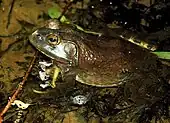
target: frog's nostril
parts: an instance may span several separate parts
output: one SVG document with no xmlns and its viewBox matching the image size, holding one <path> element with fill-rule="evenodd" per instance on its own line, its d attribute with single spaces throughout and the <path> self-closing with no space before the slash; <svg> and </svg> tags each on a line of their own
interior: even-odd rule
<svg viewBox="0 0 170 123">
<path fill-rule="evenodd" d="M 35 34 L 38 36 L 40 36 L 40 34 Z"/>
<path fill-rule="evenodd" d="M 38 41 L 42 41 L 43 39 L 41 35 L 40 34 L 36 34 L 37 39 Z"/>
</svg>

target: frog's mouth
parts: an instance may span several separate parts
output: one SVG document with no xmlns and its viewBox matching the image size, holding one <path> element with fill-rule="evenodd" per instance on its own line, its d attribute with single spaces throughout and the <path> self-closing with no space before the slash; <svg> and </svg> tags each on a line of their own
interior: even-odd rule
<svg viewBox="0 0 170 123">
<path fill-rule="evenodd" d="M 54 59 L 54 62 L 59 65 L 61 64 L 62 65 L 70 65 L 71 62 L 67 60 L 60 58 L 56 59 Z"/>
<path fill-rule="evenodd" d="M 74 58 L 68 59 L 70 58 L 64 58 L 56 55 L 52 52 L 48 51 L 50 50 L 46 50 L 39 48 L 37 48 L 38 50 L 48 57 L 52 59 L 54 59 L 52 60 L 56 62 L 55 63 L 59 65 L 72 66 L 76 64 L 78 62 L 75 60 L 78 60 Z"/>
</svg>

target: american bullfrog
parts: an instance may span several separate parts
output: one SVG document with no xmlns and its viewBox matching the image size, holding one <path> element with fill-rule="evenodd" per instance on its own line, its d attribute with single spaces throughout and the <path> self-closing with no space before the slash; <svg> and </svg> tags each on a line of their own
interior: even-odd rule
<svg viewBox="0 0 170 123">
<path fill-rule="evenodd" d="M 156 64 L 157 58 L 154 54 L 152 54 L 147 50 L 129 42 L 125 41 L 122 39 L 101 35 L 101 36 L 90 34 L 85 33 L 78 30 L 71 25 L 63 24 L 59 24 L 57 29 L 53 29 L 44 27 L 36 30 L 29 37 L 31 44 L 37 48 L 41 52 L 47 56 L 53 59 L 57 65 L 61 69 L 61 73 L 63 78 L 69 75 L 73 75 L 77 81 L 85 84 L 94 86 L 103 87 L 108 87 L 117 86 L 128 81 L 135 75 L 139 76 L 144 76 L 146 72 L 150 71 L 153 67 L 149 67 L 145 70 L 142 69 L 148 65 Z"/>
</svg>

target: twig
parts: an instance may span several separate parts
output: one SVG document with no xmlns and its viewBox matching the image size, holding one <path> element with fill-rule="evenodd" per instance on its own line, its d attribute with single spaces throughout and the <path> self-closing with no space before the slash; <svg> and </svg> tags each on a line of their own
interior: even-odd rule
<svg viewBox="0 0 170 123">
<path fill-rule="evenodd" d="M 9 11 L 7 23 L 6 28 L 8 28 L 10 23 L 12 12 L 15 1 L 16 0 L 13 0 L 11 4 L 10 11 Z"/>
<path fill-rule="evenodd" d="M 68 5 L 65 6 L 63 11 L 59 17 L 58 19 L 59 21 L 66 12 L 73 2 L 71 0 L 68 4 Z"/>
<path fill-rule="evenodd" d="M 23 79 L 20 83 L 17 89 L 10 99 L 9 100 L 7 104 L 3 110 L 0 114 L 0 123 L 2 123 L 3 117 L 3 115 L 7 112 L 11 105 L 11 104 L 16 98 L 19 92 L 21 91 L 24 84 L 27 79 L 28 76 L 33 66 L 33 64 L 37 56 L 38 52 L 39 51 L 36 51 L 34 56 L 33 57 L 33 58 L 25 75 Z"/>
<path fill-rule="evenodd" d="M 18 32 L 13 34 L 3 35 L 0 34 L 0 37 L 5 38 L 17 36 L 20 32 L 21 31 Z"/>
</svg>

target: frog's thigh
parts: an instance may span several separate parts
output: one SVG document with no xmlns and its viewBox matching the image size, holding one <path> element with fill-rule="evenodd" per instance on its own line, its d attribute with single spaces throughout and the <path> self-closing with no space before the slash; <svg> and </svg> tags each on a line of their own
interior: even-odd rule
<svg viewBox="0 0 170 123">
<path fill-rule="evenodd" d="M 111 87 L 116 86 L 121 82 L 116 82 L 116 80 L 109 80 L 108 77 L 104 77 L 100 75 L 91 73 L 89 72 L 83 72 L 76 75 L 76 80 L 81 83 L 94 86 L 103 87 Z"/>
</svg>

